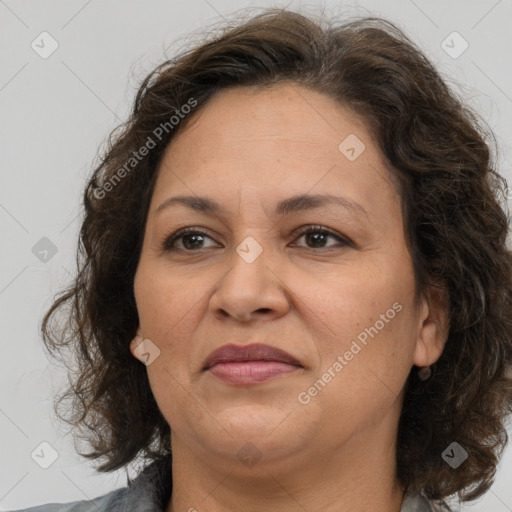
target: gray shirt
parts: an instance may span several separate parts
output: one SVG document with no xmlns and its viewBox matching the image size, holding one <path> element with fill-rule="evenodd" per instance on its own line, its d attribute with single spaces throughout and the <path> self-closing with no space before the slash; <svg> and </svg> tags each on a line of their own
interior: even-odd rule
<svg viewBox="0 0 512 512">
<path fill-rule="evenodd" d="M 91 500 L 86 500 L 64 503 L 53 503 L 10 512 L 158 512 L 164 512 L 170 498 L 172 490 L 172 459 L 168 456 L 150 464 L 134 479 L 129 481 L 127 486 Z M 443 501 L 431 501 L 420 495 L 407 492 L 405 496 L 400 512 L 453 512 Z M 194 510 L 193 503 L 189 510 Z"/>
</svg>

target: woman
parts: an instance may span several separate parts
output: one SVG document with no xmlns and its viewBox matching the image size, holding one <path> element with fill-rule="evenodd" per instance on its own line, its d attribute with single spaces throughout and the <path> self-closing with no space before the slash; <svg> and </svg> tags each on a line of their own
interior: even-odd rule
<svg viewBox="0 0 512 512">
<path fill-rule="evenodd" d="M 161 65 L 141 84 L 130 119 L 117 135 L 85 189 L 78 278 L 47 311 L 42 328 L 47 346 L 57 355 L 71 348 L 81 369 L 66 396 L 74 403 L 70 420 L 94 448 L 83 456 L 103 460 L 100 471 L 114 471 L 141 457 L 149 464 L 128 486 L 91 501 L 46 505 L 29 510 L 246 511 L 276 510 L 405 512 L 450 510 L 443 499 L 457 493 L 462 501 L 474 500 L 490 488 L 507 436 L 504 423 L 512 411 L 512 259 L 505 243 L 508 225 L 502 201 L 506 184 L 496 171 L 477 116 L 459 102 L 417 47 L 391 23 L 371 17 L 335 26 L 285 10 L 270 9 Z M 51 319 L 66 303 L 71 306 L 68 331 L 52 327 Z"/>
</svg>

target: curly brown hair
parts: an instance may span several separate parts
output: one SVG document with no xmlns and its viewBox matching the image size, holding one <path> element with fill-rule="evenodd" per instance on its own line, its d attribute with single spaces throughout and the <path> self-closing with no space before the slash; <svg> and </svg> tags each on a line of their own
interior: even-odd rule
<svg viewBox="0 0 512 512">
<path fill-rule="evenodd" d="M 475 500 L 491 487 L 499 459 L 508 441 L 506 419 L 512 412 L 512 252 L 505 246 L 508 229 L 507 184 L 495 168 L 497 145 L 494 135 L 477 114 L 457 97 L 419 48 L 393 23 L 377 17 L 364 17 L 338 22 L 278 9 L 265 9 L 263 13 L 228 27 L 159 65 L 144 79 L 136 95 L 130 118 L 110 134 L 107 148 L 89 180 L 83 198 L 85 212 L 78 245 L 76 278 L 54 301 L 41 326 L 45 346 L 53 357 L 62 359 L 67 349 L 72 355 L 70 386 L 55 402 L 56 413 L 87 440 L 94 451 L 80 455 L 105 461 L 97 470 L 107 472 L 121 468 L 140 456 L 149 461 L 170 455 L 170 428 L 155 402 L 144 366 L 130 354 L 129 345 L 136 333 L 138 317 L 133 288 L 149 206 L 161 158 L 169 143 L 218 90 L 242 86 L 263 88 L 285 81 L 327 94 L 365 121 L 392 175 L 400 185 L 405 234 L 411 248 L 417 291 L 442 281 L 449 292 L 450 333 L 443 354 L 433 366 L 432 378 L 422 382 L 413 367 L 405 385 L 404 403 L 398 429 L 397 478 L 404 487 L 438 500 L 458 492 L 461 501 Z M 455 440 L 470 454 L 467 460 L 454 470 L 442 458 L 443 451 Z M 67 304 L 66 325 L 53 325 L 52 317 Z M 66 416 L 58 413 L 62 401 L 72 400 Z M 179 123 L 168 121 L 173 114 Z"/>
</svg>

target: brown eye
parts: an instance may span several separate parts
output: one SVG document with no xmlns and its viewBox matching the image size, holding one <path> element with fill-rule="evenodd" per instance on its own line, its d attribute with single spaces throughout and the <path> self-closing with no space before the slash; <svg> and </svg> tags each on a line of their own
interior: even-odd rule
<svg viewBox="0 0 512 512">
<path fill-rule="evenodd" d="M 196 228 L 186 228 L 188 229 L 180 230 L 169 237 L 165 241 L 163 247 L 164 250 L 170 252 L 174 250 L 181 250 L 190 252 L 203 249 L 202 245 L 206 237 L 212 240 L 205 232 Z M 176 247 L 176 242 L 181 242 L 182 247 Z"/>
<path fill-rule="evenodd" d="M 197 228 L 187 228 L 178 231 L 170 236 L 164 241 L 163 246 L 164 251 L 169 252 L 175 251 L 196 252 L 209 247 L 204 247 L 205 239 L 214 240 L 204 231 Z M 333 244 L 327 246 L 329 239 L 336 240 L 338 247 L 340 244 L 343 246 L 351 245 L 349 241 L 337 233 L 320 226 L 310 226 L 299 233 L 299 239 L 304 237 L 306 242 L 306 248 L 313 249 L 329 249 Z"/>
<path fill-rule="evenodd" d="M 331 247 L 325 245 L 329 238 L 334 239 L 339 243 L 345 246 L 350 244 L 347 240 L 338 234 L 332 231 L 322 227 L 318 226 L 311 226 L 306 229 L 302 231 L 299 237 L 300 238 L 304 237 L 306 241 L 307 247 L 313 249 L 321 249 Z"/>
</svg>

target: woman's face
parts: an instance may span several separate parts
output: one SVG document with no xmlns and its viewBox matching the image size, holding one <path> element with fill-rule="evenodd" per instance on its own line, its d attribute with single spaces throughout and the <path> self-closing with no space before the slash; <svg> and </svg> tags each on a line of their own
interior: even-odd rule
<svg viewBox="0 0 512 512">
<path fill-rule="evenodd" d="M 200 456 L 241 462 L 247 454 L 262 465 L 304 459 L 321 461 L 341 453 L 344 447 L 377 447 L 394 441 L 403 398 L 403 387 L 412 365 L 424 366 L 437 361 L 446 337 L 434 320 L 435 306 L 424 298 L 415 305 L 412 261 L 405 242 L 399 197 L 368 131 L 353 113 L 326 96 L 294 84 L 282 84 L 258 93 L 242 87 L 218 93 L 166 149 L 151 201 L 141 256 L 134 285 L 141 334 L 151 355 L 147 369 L 152 390 L 161 411 L 171 427 L 173 442 Z M 228 382 L 202 366 L 211 351 L 227 344 L 263 343 L 290 353 L 301 364 L 260 382 Z M 218 211 L 200 207 L 201 203 L 174 202 L 157 210 L 166 201 L 176 196 L 203 197 L 217 204 Z M 205 234 L 187 235 L 163 246 L 170 235 L 188 226 Z M 313 196 L 317 199 L 305 199 L 278 205 L 297 196 Z M 131 343 L 131 353 L 140 358 L 136 342 Z M 304 234 L 305 228 L 318 226 L 311 234 Z"/>
</svg>

